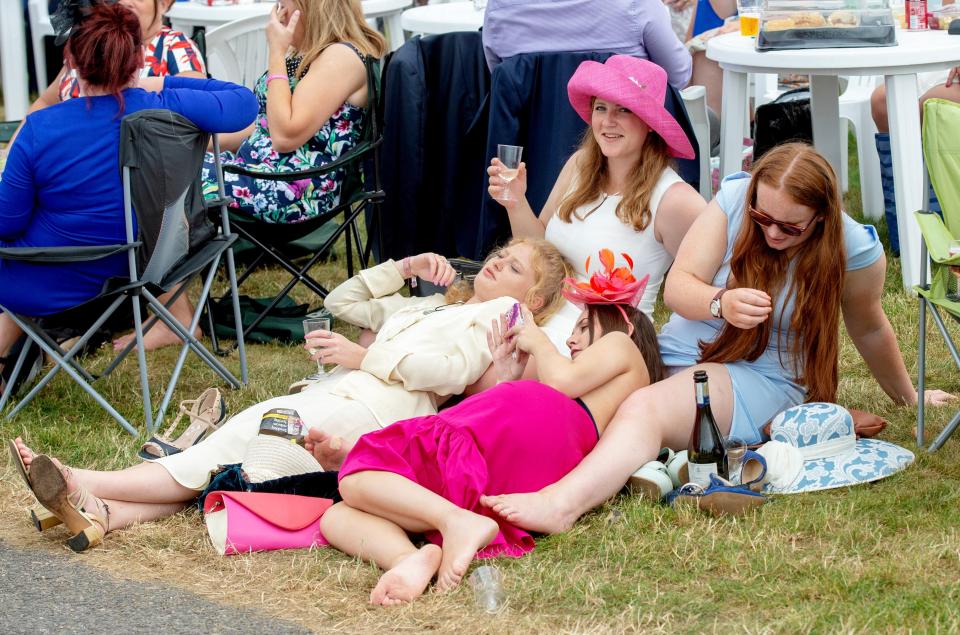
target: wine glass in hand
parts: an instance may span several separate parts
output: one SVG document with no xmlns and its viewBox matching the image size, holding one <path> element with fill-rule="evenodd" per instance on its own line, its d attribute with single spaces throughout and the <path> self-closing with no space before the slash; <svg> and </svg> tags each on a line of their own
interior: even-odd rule
<svg viewBox="0 0 960 635">
<path fill-rule="evenodd" d="M 324 317 L 309 317 L 303 320 L 303 327 L 305 338 L 309 340 L 310 333 L 317 331 L 329 331 L 331 326 L 330 318 Z M 317 359 L 318 374 L 322 377 L 328 374 L 321 360 Z M 308 352 L 313 356 L 322 350 L 321 349 L 313 348 L 308 348 Z"/>
<path fill-rule="evenodd" d="M 520 167 L 523 146 L 518 146 L 498 144 L 498 159 L 502 165 L 499 176 L 504 182 L 499 199 L 508 201 L 514 200 L 509 191 L 509 183 L 516 177 Z"/>
</svg>

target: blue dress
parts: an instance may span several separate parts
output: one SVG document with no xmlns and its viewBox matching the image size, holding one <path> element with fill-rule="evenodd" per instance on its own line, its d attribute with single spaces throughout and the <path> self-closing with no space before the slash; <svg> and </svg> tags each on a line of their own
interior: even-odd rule
<svg viewBox="0 0 960 635">
<path fill-rule="evenodd" d="M 734 398 L 731 434 L 751 444 L 763 441 L 760 429 L 778 413 L 805 401 L 806 389 L 794 381 L 793 364 L 780 343 L 788 340 L 774 327 L 765 352 L 756 360 L 724 363 L 732 382 Z M 724 323 L 721 319 L 700 321 L 690 320 L 674 313 L 662 329 L 658 340 L 664 363 L 669 367 L 684 368 L 698 363 L 700 357 L 699 340 L 710 342 L 717 337 Z M 717 287 L 725 286 L 730 275 L 730 262 L 736 237 L 743 222 L 751 222 L 744 212 L 745 195 L 750 181 L 750 174 L 741 172 L 723 179 L 716 201 L 727 215 L 727 246 L 723 262 L 711 283 Z M 862 225 L 844 214 L 843 222 L 847 272 L 869 267 L 884 254 L 875 229 L 868 225 Z M 789 277 L 774 304 L 774 310 L 770 317 L 774 324 L 790 325 L 794 307 L 794 298 L 785 296 L 790 285 Z"/>
<path fill-rule="evenodd" d="M 166 109 L 182 114 L 203 130 L 215 132 L 241 130 L 253 120 L 257 106 L 255 97 L 247 88 L 226 82 L 169 76 L 159 94 L 132 87 L 123 91 L 124 111 L 118 117 L 116 99 L 109 95 L 69 100 L 30 114 L 10 150 L 0 181 L 0 247 L 74 246 L 125 243 L 121 176 L 119 166 L 119 136 L 122 115 L 145 109 Z M 91 262 L 42 265 L 0 260 L 0 304 L 9 310 L 31 316 L 51 315 L 82 303 L 99 294 L 107 278 L 128 275 L 127 255 L 121 254 Z"/>
</svg>

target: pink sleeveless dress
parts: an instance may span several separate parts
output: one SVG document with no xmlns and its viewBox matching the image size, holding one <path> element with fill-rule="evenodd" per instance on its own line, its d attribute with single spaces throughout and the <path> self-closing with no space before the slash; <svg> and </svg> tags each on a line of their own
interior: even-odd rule
<svg viewBox="0 0 960 635">
<path fill-rule="evenodd" d="M 402 421 L 362 436 L 346 458 L 340 470 L 341 479 L 352 473 L 370 470 L 392 472 L 409 479 L 463 508 L 495 519 L 500 526 L 500 532 L 492 542 L 478 553 L 479 558 L 499 556 L 520 557 L 534 548 L 534 540 L 528 533 L 504 521 L 479 504 L 481 495 L 533 492 L 557 481 L 574 468 L 597 445 L 598 433 L 592 417 L 581 401 L 570 398 L 550 387 L 535 381 L 504 382 L 437 414 Z M 439 532 L 429 532 L 426 537 L 432 542 L 443 545 Z"/>
</svg>

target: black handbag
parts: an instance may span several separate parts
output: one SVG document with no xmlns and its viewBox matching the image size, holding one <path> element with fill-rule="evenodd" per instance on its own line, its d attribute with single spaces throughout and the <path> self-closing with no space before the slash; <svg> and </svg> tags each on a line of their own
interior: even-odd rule
<svg viewBox="0 0 960 635">
<path fill-rule="evenodd" d="M 755 120 L 753 160 L 754 164 L 767 151 L 778 145 L 793 141 L 800 141 L 812 144 L 813 138 L 810 102 L 810 92 L 808 88 L 799 88 L 783 93 L 771 102 L 760 106 L 756 109 Z"/>
</svg>

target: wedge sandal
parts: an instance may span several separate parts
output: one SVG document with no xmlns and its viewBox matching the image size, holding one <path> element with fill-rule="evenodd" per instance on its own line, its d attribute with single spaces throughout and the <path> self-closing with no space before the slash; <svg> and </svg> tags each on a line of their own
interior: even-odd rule
<svg viewBox="0 0 960 635">
<path fill-rule="evenodd" d="M 154 436 L 142 446 L 138 455 L 145 460 L 153 460 L 179 453 L 203 440 L 208 434 L 216 430 L 226 417 L 226 405 L 220 390 L 216 387 L 205 390 L 196 400 L 186 400 L 180 403 L 178 415 L 162 435 Z M 172 439 L 173 434 L 185 416 L 190 423 L 177 439 Z"/>
<path fill-rule="evenodd" d="M 631 493 L 655 502 L 660 501 L 674 488 L 666 466 L 662 462 L 654 460 L 647 463 L 632 474 L 628 480 L 627 487 Z"/>
<path fill-rule="evenodd" d="M 671 493 L 667 501 L 676 508 L 689 507 L 704 511 L 716 516 L 741 515 L 764 504 L 767 500 L 766 496 L 742 486 L 732 486 L 729 481 L 712 474 L 710 484 L 706 489 L 696 483 L 688 483 Z"/>
</svg>

